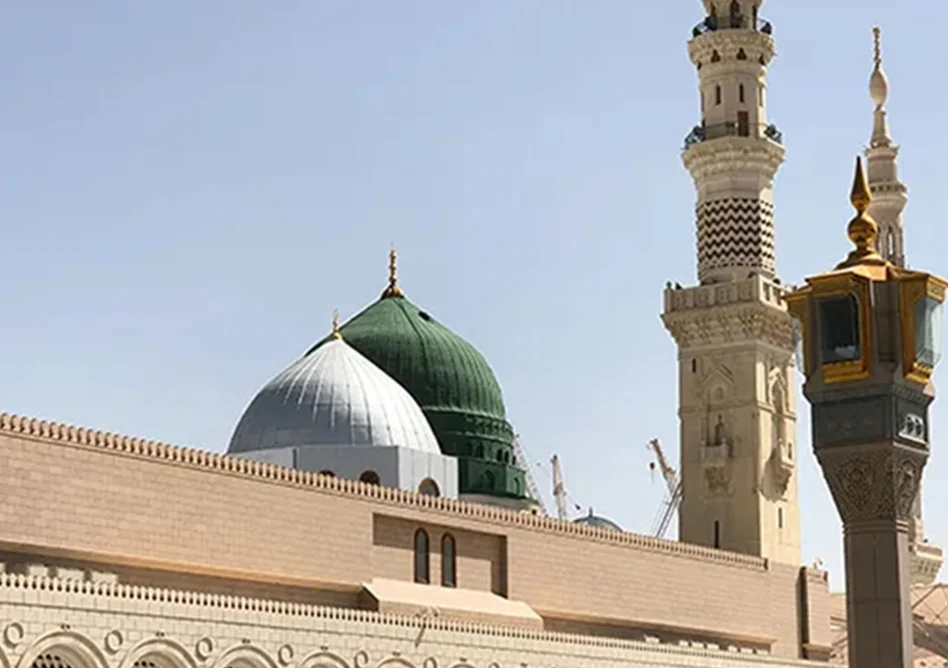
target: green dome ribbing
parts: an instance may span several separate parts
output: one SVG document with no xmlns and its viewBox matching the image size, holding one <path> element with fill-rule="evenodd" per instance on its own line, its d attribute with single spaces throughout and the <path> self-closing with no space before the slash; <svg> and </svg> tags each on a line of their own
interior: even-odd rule
<svg viewBox="0 0 948 668">
<path fill-rule="evenodd" d="M 398 291 L 389 293 L 344 324 L 340 329 L 343 339 L 402 385 L 422 408 L 445 454 L 457 457 L 459 461 L 459 491 L 463 494 L 481 494 L 525 498 L 524 472 L 515 466 L 512 428 L 506 419 L 502 391 L 487 361 L 479 351 L 409 301 Z"/>
</svg>

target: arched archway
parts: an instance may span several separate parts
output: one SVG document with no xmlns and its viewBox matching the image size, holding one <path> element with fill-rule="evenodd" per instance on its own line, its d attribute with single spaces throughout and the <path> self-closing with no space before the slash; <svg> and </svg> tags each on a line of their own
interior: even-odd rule
<svg viewBox="0 0 948 668">
<path fill-rule="evenodd" d="M 249 644 L 244 644 L 232 647 L 222 652 L 214 663 L 213 668 L 279 668 L 277 662 L 266 652 L 260 648 Z"/>
<path fill-rule="evenodd" d="M 109 668 L 107 659 L 99 647 L 89 638 L 81 634 L 70 631 L 55 631 L 39 637 L 21 656 L 17 664 L 17 668 Z"/>
<path fill-rule="evenodd" d="M 439 497 L 441 494 L 440 489 L 436 481 L 431 478 L 426 478 L 419 483 L 418 492 L 419 494 L 427 496 Z"/>
<path fill-rule="evenodd" d="M 361 482 L 372 485 L 380 485 L 381 483 L 380 477 L 378 473 L 373 470 L 366 470 L 360 475 L 359 480 Z"/>
<path fill-rule="evenodd" d="M 163 638 L 150 638 L 139 643 L 129 650 L 119 668 L 198 668 L 198 662 L 186 648 L 175 640 Z"/>
<path fill-rule="evenodd" d="M 323 650 L 305 656 L 299 663 L 299 668 L 350 668 L 348 663 L 341 657 L 336 654 Z"/>
</svg>

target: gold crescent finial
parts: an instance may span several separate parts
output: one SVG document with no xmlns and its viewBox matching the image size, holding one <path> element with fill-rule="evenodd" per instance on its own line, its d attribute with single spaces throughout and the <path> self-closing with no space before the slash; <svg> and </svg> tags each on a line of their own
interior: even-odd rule
<svg viewBox="0 0 948 668">
<path fill-rule="evenodd" d="M 867 212 L 871 202 L 871 196 L 865 171 L 864 171 L 861 158 L 857 156 L 854 180 L 850 200 L 857 213 L 847 226 L 847 233 L 849 238 L 856 247 L 839 267 L 840 268 L 862 264 L 884 264 L 888 263 L 877 253 L 876 244 L 878 232 L 878 225 Z"/>
<path fill-rule="evenodd" d="M 389 272 L 388 285 L 383 293 L 382 298 L 396 297 L 400 297 L 404 296 L 402 290 L 398 287 L 397 270 L 397 252 L 394 243 L 390 245 L 389 260 Z"/>
<path fill-rule="evenodd" d="M 339 314 L 338 310 L 334 310 L 332 318 L 332 331 L 331 335 L 333 339 L 340 339 L 342 338 L 340 330 L 339 319 Z"/>
<path fill-rule="evenodd" d="M 882 64 L 881 45 L 881 29 L 878 25 L 873 27 L 874 45 L 874 63 L 878 66 Z"/>
</svg>

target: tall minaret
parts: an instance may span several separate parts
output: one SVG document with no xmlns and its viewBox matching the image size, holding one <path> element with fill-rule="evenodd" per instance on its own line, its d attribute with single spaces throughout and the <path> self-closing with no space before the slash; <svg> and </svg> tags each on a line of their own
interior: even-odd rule
<svg viewBox="0 0 948 668">
<path fill-rule="evenodd" d="M 884 108 L 889 92 L 889 83 L 882 66 L 881 43 L 881 30 L 876 26 L 873 30 L 874 40 L 874 67 L 870 79 L 870 96 L 875 106 L 872 137 L 865 152 L 868 166 L 868 179 L 872 200 L 869 211 L 879 226 L 878 250 L 881 255 L 897 266 L 905 267 L 903 212 L 908 200 L 907 186 L 898 179 L 898 160 L 899 147 L 894 145 L 888 128 L 887 113 Z M 911 555 L 910 564 L 910 576 L 913 584 L 931 584 L 935 580 L 944 560 L 943 549 L 925 540 L 920 491 L 914 503 L 909 534 Z"/>
<path fill-rule="evenodd" d="M 897 160 L 900 147 L 894 145 L 888 128 L 887 113 L 884 107 L 889 91 L 888 81 L 882 67 L 881 44 L 881 31 L 877 26 L 874 30 L 874 68 L 870 78 L 870 94 L 875 107 L 872 135 L 866 152 L 869 186 L 873 197 L 869 213 L 879 225 L 878 250 L 883 257 L 899 267 L 905 267 L 903 228 L 903 211 L 907 203 L 907 187 L 899 181 Z"/>
<path fill-rule="evenodd" d="M 796 565 L 801 562 L 796 470 L 794 344 L 792 323 L 782 298 L 786 291 L 776 276 L 774 232 L 773 179 L 784 157 L 781 134 L 766 118 L 766 69 L 776 52 L 770 24 L 757 15 L 763 0 L 703 0 L 706 16 L 693 30 L 688 53 L 698 72 L 701 121 L 686 138 L 682 160 L 696 183 L 697 266 L 698 286 L 665 285 L 663 320 L 679 348 L 680 465 L 682 478 L 682 499 L 679 515 L 679 537 L 682 541 L 765 557 Z"/>
</svg>

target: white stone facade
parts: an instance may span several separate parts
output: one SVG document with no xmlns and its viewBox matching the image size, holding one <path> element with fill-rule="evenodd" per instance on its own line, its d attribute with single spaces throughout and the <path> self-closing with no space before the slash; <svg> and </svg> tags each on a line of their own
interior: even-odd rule
<svg viewBox="0 0 948 668">
<path fill-rule="evenodd" d="M 627 666 L 733 668 L 811 666 L 816 663 L 779 659 L 754 653 L 716 648 L 673 646 L 454 622 L 439 619 L 434 609 L 429 616 L 398 616 L 366 611 L 259 600 L 4 573 L 0 577 L 0 668 L 533 668 L 623 668 Z"/>
</svg>

